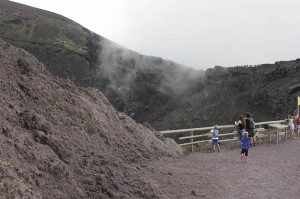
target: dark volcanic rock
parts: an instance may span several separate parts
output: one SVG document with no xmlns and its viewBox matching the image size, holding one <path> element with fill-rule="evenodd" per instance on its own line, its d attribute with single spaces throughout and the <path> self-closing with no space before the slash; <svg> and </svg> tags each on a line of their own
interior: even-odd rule
<svg viewBox="0 0 300 199">
<path fill-rule="evenodd" d="M 297 96 L 300 96 L 299 86 L 300 82 L 299 78 L 300 74 L 300 64 L 298 60 L 293 61 L 277 62 L 274 64 L 266 64 L 255 66 L 231 67 L 226 68 L 219 66 L 207 70 L 205 76 L 202 86 L 199 90 L 189 97 L 185 98 L 178 104 L 178 108 L 172 111 L 163 118 L 161 122 L 155 122 L 154 126 L 160 126 L 161 129 L 178 128 L 185 128 L 207 126 L 211 126 L 215 124 L 234 124 L 234 121 L 238 119 L 238 115 L 242 113 L 251 112 L 256 121 L 265 121 L 269 120 L 283 119 L 297 110 Z"/>
<path fill-rule="evenodd" d="M 190 86 L 197 82 L 201 82 L 201 71 L 197 71 L 160 58 L 144 56 L 120 46 L 90 31 L 76 23 L 64 17 L 59 15 L 12 2 L 6 1 L 0 1 L 0 36 L 6 41 L 16 46 L 23 48 L 39 59 L 47 68 L 52 73 L 73 81 L 79 85 L 89 87 L 95 87 L 102 91 L 108 98 L 111 103 L 120 111 L 124 112 L 139 122 L 146 122 L 151 123 L 160 119 L 171 110 L 175 108 L 179 97 L 183 95 L 189 95 L 195 91 L 198 87 Z"/>
</svg>

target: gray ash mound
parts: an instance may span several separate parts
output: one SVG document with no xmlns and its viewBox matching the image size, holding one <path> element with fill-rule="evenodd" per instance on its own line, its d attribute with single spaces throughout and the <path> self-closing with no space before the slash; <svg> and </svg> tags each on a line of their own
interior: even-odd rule
<svg viewBox="0 0 300 199">
<path fill-rule="evenodd" d="M 143 177 L 143 167 L 146 167 L 148 162 L 165 156 L 178 157 L 181 153 L 180 148 L 171 140 L 159 137 L 158 133 L 138 124 L 126 115 L 115 110 L 104 95 L 96 89 L 76 87 L 73 83 L 51 75 L 37 59 L 25 51 L 0 40 L 0 80 L 1 84 L 0 103 L 0 142 L 1 148 L 0 159 L 2 166 L 0 170 L 0 198 L 121 198 L 164 198 L 165 196 L 153 180 Z M 9 168 L 5 162 L 10 164 L 15 167 Z"/>
</svg>

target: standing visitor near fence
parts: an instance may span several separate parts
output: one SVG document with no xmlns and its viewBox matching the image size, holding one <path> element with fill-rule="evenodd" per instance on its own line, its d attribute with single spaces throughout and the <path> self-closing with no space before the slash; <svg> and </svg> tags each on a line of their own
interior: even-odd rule
<svg viewBox="0 0 300 199">
<path fill-rule="evenodd" d="M 243 136 L 243 132 L 244 134 L 246 124 L 244 116 L 242 114 L 239 116 L 239 120 L 235 122 L 235 124 L 238 128 L 238 133 L 239 131 L 240 140 Z"/>
<path fill-rule="evenodd" d="M 294 115 L 294 129 L 295 133 L 297 133 L 299 139 L 300 124 L 300 119 L 299 114 L 295 112 Z"/>
<path fill-rule="evenodd" d="M 256 136 L 254 135 L 255 123 L 255 122 L 251 116 L 250 113 L 247 112 L 245 115 L 247 117 L 245 118 L 246 126 L 245 128 L 246 130 L 249 134 L 250 139 L 254 146 L 256 145 Z M 250 145 L 251 147 L 251 144 Z"/>
<path fill-rule="evenodd" d="M 212 138 L 213 153 L 214 151 L 215 153 L 216 145 L 218 148 L 218 152 L 220 152 L 220 147 L 218 141 L 219 134 L 218 127 L 216 124 L 213 129 L 210 131 Z"/>
<path fill-rule="evenodd" d="M 295 135 L 295 131 L 294 124 L 293 116 L 289 115 L 288 118 L 288 128 L 290 133 L 291 131 L 292 139 L 296 139 Z"/>
</svg>

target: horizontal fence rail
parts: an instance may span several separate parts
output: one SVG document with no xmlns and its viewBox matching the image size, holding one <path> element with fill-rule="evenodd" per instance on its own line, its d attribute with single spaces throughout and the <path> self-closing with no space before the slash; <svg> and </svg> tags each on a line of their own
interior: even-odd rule
<svg viewBox="0 0 300 199">
<path fill-rule="evenodd" d="M 167 134 L 182 133 L 186 132 L 197 131 L 210 130 L 215 126 L 212 126 L 210 127 L 193 128 L 187 129 L 170 130 L 162 131 L 159 132 L 165 135 Z M 287 121 L 285 120 L 279 120 L 277 121 L 273 121 L 261 122 L 255 123 L 255 126 L 259 126 L 264 125 L 278 123 L 283 123 Z M 235 125 L 225 125 L 221 126 L 218 126 L 219 129 L 231 128 L 235 128 Z"/>
<path fill-rule="evenodd" d="M 194 144 L 200 143 L 211 142 L 211 135 L 210 130 L 214 128 L 214 126 L 210 127 L 192 128 L 188 129 L 168 130 L 164 131 L 160 131 L 160 134 L 161 133 L 167 137 L 174 137 L 174 135 L 176 135 L 177 141 L 180 146 L 183 146 L 192 145 L 192 152 Z M 237 127 L 234 125 L 221 125 L 217 127 L 219 131 L 222 132 L 222 129 L 226 129 L 228 132 L 231 128 L 232 132 L 232 133 L 221 133 L 220 132 L 219 137 L 227 137 L 224 139 L 219 139 L 219 142 L 224 142 L 237 141 L 239 140 L 238 133 L 235 129 Z M 272 124 L 280 123 L 284 123 L 287 121 L 285 120 L 278 120 L 276 121 L 257 122 L 254 126 L 258 129 L 262 129 L 262 126 Z M 189 140 L 185 142 L 182 142 L 186 140 Z"/>
<path fill-rule="evenodd" d="M 209 133 L 205 133 L 207 134 L 200 135 L 190 136 L 184 137 L 180 137 L 179 140 L 188 139 L 193 138 L 204 137 L 212 135 Z M 219 137 L 231 135 L 236 135 L 236 133 L 226 133 L 222 134 L 219 134 Z"/>
</svg>

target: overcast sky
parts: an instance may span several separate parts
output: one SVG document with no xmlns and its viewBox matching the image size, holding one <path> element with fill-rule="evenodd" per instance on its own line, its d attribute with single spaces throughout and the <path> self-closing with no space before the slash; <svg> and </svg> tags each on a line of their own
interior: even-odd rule
<svg viewBox="0 0 300 199">
<path fill-rule="evenodd" d="M 51 0 L 47 1 L 37 0 L 14 0 L 14 1 L 60 14 L 75 21 L 96 33 L 105 37 L 125 47 L 143 54 L 161 57 L 187 66 L 204 69 L 211 68 L 217 65 L 223 66 L 252 65 L 292 60 L 300 57 L 300 1 L 296 0 Z"/>
</svg>

